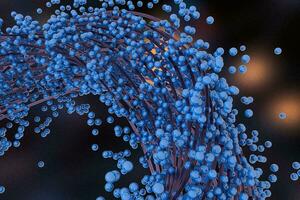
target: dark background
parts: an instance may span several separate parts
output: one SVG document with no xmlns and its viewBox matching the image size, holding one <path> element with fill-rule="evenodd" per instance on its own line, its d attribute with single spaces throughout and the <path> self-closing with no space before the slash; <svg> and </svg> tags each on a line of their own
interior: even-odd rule
<svg viewBox="0 0 300 200">
<path fill-rule="evenodd" d="M 300 0 L 256 0 L 248 1 L 196 0 L 187 2 L 192 5 L 197 2 L 201 15 L 201 19 L 194 23 L 198 29 L 197 37 L 206 40 L 211 43 L 212 49 L 221 46 L 227 50 L 233 46 L 238 47 L 243 44 L 247 45 L 248 51 L 252 57 L 247 74 L 234 76 L 224 73 L 232 83 L 238 85 L 241 90 L 241 95 L 249 96 L 253 95 L 255 99 L 254 103 L 250 106 L 255 111 L 254 118 L 246 120 L 240 117 L 240 121 L 245 122 L 249 130 L 256 129 L 261 132 L 261 144 L 267 139 L 273 141 L 273 148 L 266 151 L 269 163 L 277 162 L 280 166 L 279 181 L 272 186 L 272 199 L 277 200 L 285 199 L 300 200 L 300 189 L 299 182 L 293 182 L 289 179 L 289 175 L 292 171 L 291 162 L 295 160 L 300 161 L 300 108 L 299 73 L 299 43 Z M 60 117 L 55 119 L 51 126 L 52 132 L 46 139 L 42 139 L 34 133 L 31 128 L 26 131 L 20 148 L 12 149 L 0 158 L 0 185 L 6 186 L 6 192 L 0 196 L 0 200 L 84 200 L 95 199 L 100 195 L 106 195 L 103 189 L 105 172 L 117 168 L 115 161 L 102 159 L 101 154 L 103 150 L 111 149 L 115 152 L 129 148 L 127 144 L 113 135 L 113 126 L 105 123 L 100 127 L 100 135 L 96 137 L 90 135 L 91 128 L 86 125 L 86 118 L 76 115 L 67 115 L 62 113 Z M 37 8 L 42 6 L 46 1 L 34 0 L 0 0 L 0 17 L 5 20 L 5 26 L 12 25 L 10 14 L 13 10 L 27 15 L 31 15 L 42 21 L 46 19 L 51 10 L 46 8 L 41 16 L 35 13 Z M 94 97 L 89 96 L 78 99 L 77 103 L 90 103 L 93 109 L 104 122 L 107 115 L 105 107 Z M 132 181 L 136 181 L 147 172 L 136 164 L 134 172 L 122 177 L 119 185 L 127 185 Z M 204 24 L 205 18 L 210 15 L 214 16 L 216 22 L 212 27 Z M 282 56 L 274 56 L 273 49 L 279 45 L 283 50 Z M 92 152 L 90 147 L 92 143 L 97 143 L 101 146 L 99 152 Z M 136 150 L 130 160 L 136 163 L 141 151 Z M 40 113 L 40 105 L 31 110 L 30 117 Z M 279 120 L 277 115 L 281 112 L 287 113 L 287 119 Z M 156 16 L 164 16 L 157 8 L 150 12 Z M 40 169 L 36 166 L 39 160 L 45 161 L 45 167 Z M 128 124 L 124 119 L 118 119 L 115 124 Z M 238 60 L 230 59 L 229 64 L 238 64 Z M 246 107 L 236 104 L 242 112 Z M 112 196 L 105 196 L 109 199 L 113 199 Z M 266 170 L 266 175 L 270 172 Z"/>
</svg>

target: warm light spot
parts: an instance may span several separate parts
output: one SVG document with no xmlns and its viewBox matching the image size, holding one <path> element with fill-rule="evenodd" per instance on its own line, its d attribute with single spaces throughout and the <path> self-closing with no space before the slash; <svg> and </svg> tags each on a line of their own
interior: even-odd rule
<svg viewBox="0 0 300 200">
<path fill-rule="evenodd" d="M 267 88 L 275 77 L 276 73 L 277 73 L 276 66 L 272 61 L 271 59 L 264 55 L 260 53 L 258 54 L 249 54 L 251 55 L 251 59 L 250 63 L 246 65 L 247 67 L 247 72 L 244 74 L 239 73 L 238 69 L 241 64 L 240 62 L 236 65 L 237 71 L 233 78 L 242 89 L 250 90 L 256 92 L 257 92 Z"/>
<path fill-rule="evenodd" d="M 156 55 L 157 51 L 156 50 L 157 47 L 156 47 L 152 49 L 151 52 L 153 55 Z M 167 51 L 168 51 L 168 47 L 165 47 L 164 50 Z"/>
<path fill-rule="evenodd" d="M 300 95 L 291 93 L 292 94 L 286 94 L 280 95 L 274 98 L 273 102 L 270 102 L 268 109 L 268 114 L 269 116 L 275 124 L 280 126 L 293 128 L 299 126 L 300 124 Z M 286 115 L 286 117 L 281 117 L 282 114 Z"/>
<path fill-rule="evenodd" d="M 157 53 L 155 48 L 154 47 L 151 51 L 152 54 L 155 55 Z"/>
<path fill-rule="evenodd" d="M 162 71 L 162 68 L 153 67 L 152 70 L 153 71 L 157 71 L 155 70 Z"/>
<path fill-rule="evenodd" d="M 153 86 L 154 84 L 154 82 L 150 79 L 149 78 L 145 78 L 147 83 L 148 83 Z"/>
<path fill-rule="evenodd" d="M 165 32 L 166 31 L 164 27 L 160 27 L 157 29 L 163 32 Z"/>
<path fill-rule="evenodd" d="M 176 31 L 173 36 L 173 37 L 177 42 L 180 38 L 180 36 Z"/>
</svg>

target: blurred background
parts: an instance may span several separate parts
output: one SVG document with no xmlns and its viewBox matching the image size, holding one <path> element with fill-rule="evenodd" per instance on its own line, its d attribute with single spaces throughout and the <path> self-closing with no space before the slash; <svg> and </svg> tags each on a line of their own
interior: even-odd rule
<svg viewBox="0 0 300 200">
<path fill-rule="evenodd" d="M 251 56 L 251 61 L 248 67 L 248 73 L 241 75 L 231 75 L 225 70 L 224 74 L 232 84 L 239 86 L 242 96 L 254 96 L 254 102 L 250 107 L 255 111 L 253 119 L 245 119 L 242 115 L 239 120 L 247 125 L 248 132 L 254 129 L 260 130 L 261 142 L 270 139 L 273 143 L 273 148 L 266 151 L 269 163 L 277 162 L 280 166 L 279 181 L 272 186 L 272 200 L 300 200 L 300 183 L 290 181 L 289 175 L 292 171 L 291 163 L 296 160 L 300 162 L 300 81 L 299 40 L 300 0 L 260 0 L 244 1 L 230 0 L 226 1 L 210 0 L 189 0 L 187 4 L 197 4 L 202 17 L 193 23 L 198 29 L 197 37 L 210 42 L 212 51 L 219 47 L 223 47 L 226 51 L 232 47 L 247 46 L 247 51 Z M 60 117 L 55 119 L 51 126 L 51 134 L 44 140 L 33 132 L 33 129 L 28 129 L 20 147 L 16 149 L 12 148 L 4 157 L 0 157 L 0 185 L 6 186 L 6 192 L 0 196 L 0 200 L 83 200 L 96 199 L 100 194 L 112 200 L 114 198 L 104 192 L 104 176 L 107 170 L 117 169 L 115 161 L 102 159 L 101 151 L 112 149 L 115 153 L 130 147 L 120 139 L 114 138 L 113 129 L 114 124 L 128 125 L 124 119 L 117 119 L 113 125 L 105 124 L 106 108 L 94 97 L 88 96 L 77 99 L 78 103 L 90 103 L 93 109 L 104 122 L 100 129 L 100 135 L 96 137 L 90 134 L 91 128 L 86 125 L 86 118 L 76 115 L 68 115 L 61 113 Z M 45 21 L 54 9 L 45 9 L 42 15 L 36 15 L 36 9 L 40 7 L 44 8 L 45 1 L 39 0 L 0 0 L 0 17 L 5 20 L 5 27 L 13 24 L 10 12 L 15 11 L 26 15 L 30 15 L 41 21 Z M 126 185 L 148 173 L 136 163 L 134 172 L 126 174 L 116 186 Z M 159 5 L 149 13 L 162 18 L 167 16 L 160 11 Z M 138 156 L 142 154 L 141 150 L 132 151 L 131 161 L 138 163 Z M 211 15 L 215 17 L 215 24 L 211 26 L 205 24 L 206 17 Z M 228 58 L 226 67 L 242 64 L 238 60 Z M 282 48 L 283 52 L 280 56 L 274 56 L 273 49 L 278 46 Z M 40 105 L 31 110 L 31 117 L 40 114 Z M 97 152 L 91 151 L 91 145 L 95 143 L 99 144 L 100 148 Z M 242 111 L 246 109 L 237 98 L 236 106 Z M 280 112 L 286 112 L 287 119 L 281 120 L 278 116 Z M 40 159 L 46 163 L 44 168 L 38 168 L 37 163 Z M 267 168 L 265 174 L 269 174 Z"/>
</svg>

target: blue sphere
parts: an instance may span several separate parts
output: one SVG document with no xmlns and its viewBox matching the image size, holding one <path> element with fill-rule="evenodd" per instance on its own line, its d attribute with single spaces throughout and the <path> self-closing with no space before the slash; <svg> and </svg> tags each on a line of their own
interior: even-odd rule
<svg viewBox="0 0 300 200">
<path fill-rule="evenodd" d="M 299 177 L 297 173 L 293 173 L 290 175 L 290 179 L 293 181 L 297 181 L 299 178 Z"/>
<path fill-rule="evenodd" d="M 206 19 L 206 23 L 210 25 L 214 23 L 214 18 L 212 16 L 208 16 Z"/>
<path fill-rule="evenodd" d="M 277 164 L 271 164 L 270 169 L 271 171 L 275 173 L 276 172 L 278 172 L 279 168 Z"/>
<path fill-rule="evenodd" d="M 287 118 L 287 114 L 283 112 L 279 113 L 279 118 L 282 119 L 286 119 Z"/>
<path fill-rule="evenodd" d="M 98 151 L 99 147 L 97 144 L 92 144 L 91 148 L 93 152 L 94 151 Z"/>
<path fill-rule="evenodd" d="M 37 11 L 38 14 L 42 14 L 43 10 L 40 8 L 38 8 Z"/>
<path fill-rule="evenodd" d="M 276 55 L 280 55 L 282 53 L 282 49 L 279 47 L 278 47 L 274 49 L 274 54 Z"/>
<path fill-rule="evenodd" d="M 247 109 L 247 111 L 246 109 L 244 113 L 245 117 L 250 118 L 253 116 L 253 111 L 251 109 Z"/>
<path fill-rule="evenodd" d="M 164 191 L 164 185 L 160 183 L 155 183 L 152 187 L 152 191 L 156 194 L 162 194 Z"/>
<path fill-rule="evenodd" d="M 300 168 L 300 163 L 295 161 L 295 162 L 292 163 L 292 168 L 296 170 L 299 170 Z"/>
<path fill-rule="evenodd" d="M 5 192 L 6 188 L 4 186 L 0 186 L 0 194 L 3 194 Z"/>
<path fill-rule="evenodd" d="M 37 165 L 38 165 L 39 168 L 43 168 L 45 165 L 44 161 L 39 161 Z"/>
</svg>

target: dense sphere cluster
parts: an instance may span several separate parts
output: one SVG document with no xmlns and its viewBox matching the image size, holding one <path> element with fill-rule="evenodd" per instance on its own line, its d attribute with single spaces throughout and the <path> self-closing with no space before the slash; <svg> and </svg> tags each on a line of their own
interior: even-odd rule
<svg viewBox="0 0 300 200">
<path fill-rule="evenodd" d="M 187 21 L 200 19 L 200 13 L 194 5 L 189 7 L 181 0 L 174 0 L 174 5 L 164 4 L 161 9 L 170 15 L 169 19 L 163 20 L 134 10 L 144 6 L 150 9 L 159 4 L 158 0 L 148 2 L 123 0 L 103 0 L 99 7 L 87 7 L 87 0 L 74 0 L 72 5 L 60 6 L 44 25 L 30 17 L 14 12 L 10 14 L 15 20 L 15 25 L 0 33 L 0 119 L 9 121 L 6 126 L 0 129 L 0 156 L 13 146 L 17 148 L 27 126 L 37 124 L 34 131 L 42 137 L 46 137 L 50 132 L 50 125 L 53 119 L 58 117 L 62 109 L 69 114 L 87 115 L 87 125 L 93 127 L 91 134 L 95 136 L 99 134 L 97 127 L 102 124 L 102 120 L 96 117 L 96 113 L 91 111 L 89 104 L 76 105 L 74 98 L 91 94 L 99 97 L 99 101 L 106 105 L 110 114 L 106 119 L 107 123 L 113 124 L 116 117 L 126 117 L 131 127 L 115 126 L 115 135 L 128 142 L 133 149 L 141 147 L 144 153 L 139 159 L 141 165 L 149 170 L 150 174 L 143 177 L 139 184 L 133 181 L 128 187 L 116 188 L 114 183 L 120 180 L 121 176 L 134 171 L 134 164 L 127 159 L 131 154 L 129 150 L 117 153 L 105 150 L 102 157 L 116 160 L 118 169 L 107 172 L 105 176 L 105 191 L 113 193 L 114 197 L 124 200 L 137 199 L 185 200 L 196 199 L 237 199 L 241 200 L 254 199 L 264 199 L 271 196 L 270 187 L 277 179 L 276 174 L 271 174 L 268 180 L 262 180 L 263 170 L 254 166 L 255 163 L 266 163 L 267 158 L 261 154 L 273 144 L 269 141 L 259 145 L 259 132 L 247 130 L 245 125 L 236 121 L 238 110 L 233 107 L 234 97 L 239 95 L 239 88 L 231 85 L 220 74 L 224 67 L 224 57 L 225 51 L 222 47 L 212 51 L 208 42 L 192 37 L 196 32 L 196 27 L 186 26 L 181 29 L 181 20 Z M 241 54 L 241 64 L 238 68 L 239 73 L 246 73 L 250 56 L 243 53 L 247 47 L 241 46 L 239 50 L 233 46 L 228 52 L 231 57 Z M 41 112 L 51 111 L 51 115 L 44 120 L 39 116 L 35 116 L 33 122 L 27 120 L 30 108 L 42 103 Z M 17 130 L 11 142 L 6 136 L 8 130 L 17 125 Z M 241 97 L 241 102 L 247 106 L 253 102 L 253 97 Z M 46 7 L 58 6 L 61 2 L 53 0 L 46 3 Z M 244 114 L 248 119 L 254 115 L 252 109 L 245 109 Z M 279 169 L 275 163 L 270 166 L 271 173 L 276 173 Z M 228 71 L 233 74 L 237 71 L 236 66 L 229 66 Z M 210 16 L 205 19 L 208 24 L 214 24 L 214 18 Z M 248 157 L 243 153 L 246 147 L 253 153 Z M 94 143 L 90 148 L 97 152 L 100 147 Z M 39 8 L 36 13 L 42 14 L 43 10 Z M 43 167 L 44 163 L 40 161 L 37 166 Z M 4 192 L 5 188 L 1 186 L 0 193 Z M 280 50 L 275 50 L 275 54 L 281 54 Z M 173 12 L 175 4 L 178 13 Z"/>
</svg>

